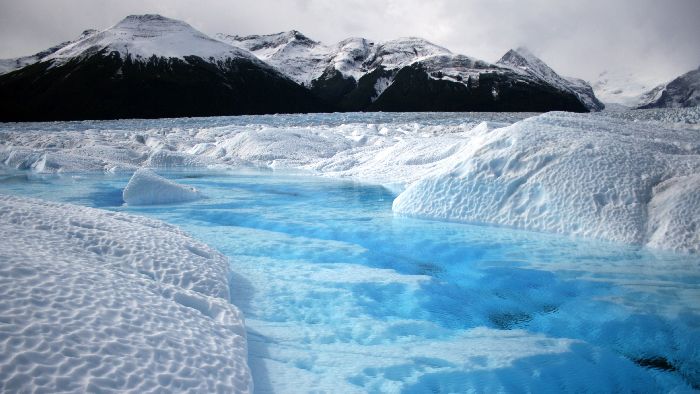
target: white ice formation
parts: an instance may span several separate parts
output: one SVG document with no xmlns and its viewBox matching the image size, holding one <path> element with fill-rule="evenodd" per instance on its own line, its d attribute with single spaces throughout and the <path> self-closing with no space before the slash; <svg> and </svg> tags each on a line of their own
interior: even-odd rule
<svg viewBox="0 0 700 394">
<path fill-rule="evenodd" d="M 146 205 L 165 204 L 193 201 L 201 198 L 201 193 L 192 187 L 184 186 L 160 176 L 148 168 L 141 168 L 134 173 L 127 185 L 123 191 L 123 200 L 130 205 Z"/>
<path fill-rule="evenodd" d="M 451 163 L 413 184 L 394 201 L 393 208 L 395 212 L 411 215 L 468 222 L 487 223 L 665 248 L 695 252 L 700 250 L 700 234 L 697 223 L 700 212 L 700 188 L 697 180 L 700 175 L 700 142 L 697 131 L 686 134 L 657 129 L 653 126 L 638 124 L 622 132 L 624 124 L 618 121 L 599 123 L 597 119 L 551 112 L 495 131 L 477 133 L 454 155 Z"/>
<path fill-rule="evenodd" d="M 0 195 L 0 238 L 8 240 L 0 250 L 0 392 L 252 392 L 252 383 L 247 361 L 247 347 L 243 317 L 237 308 L 229 302 L 228 261 L 223 255 L 188 236 L 176 227 L 149 218 L 27 198 Z"/>
</svg>

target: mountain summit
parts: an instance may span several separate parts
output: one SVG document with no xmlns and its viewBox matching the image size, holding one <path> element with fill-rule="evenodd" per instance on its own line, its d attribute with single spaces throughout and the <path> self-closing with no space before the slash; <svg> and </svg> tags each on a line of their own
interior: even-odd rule
<svg viewBox="0 0 700 394">
<path fill-rule="evenodd" d="M 79 56 L 103 51 L 107 53 L 117 53 L 123 57 L 129 56 L 135 59 L 147 59 L 153 56 L 168 58 L 178 58 L 183 59 L 187 56 L 195 56 L 209 60 L 218 60 L 244 58 L 253 61 L 258 60 L 249 53 L 216 40 L 202 33 L 183 21 L 167 18 L 160 15 L 130 15 L 109 29 L 91 35 L 62 48 L 45 59 L 68 60 Z"/>
</svg>

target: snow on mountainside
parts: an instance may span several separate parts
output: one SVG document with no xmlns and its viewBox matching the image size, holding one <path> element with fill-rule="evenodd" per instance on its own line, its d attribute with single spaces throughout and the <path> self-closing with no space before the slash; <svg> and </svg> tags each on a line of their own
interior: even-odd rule
<svg viewBox="0 0 700 394">
<path fill-rule="evenodd" d="M 462 56 L 452 54 L 449 50 L 417 37 L 405 37 L 379 43 L 363 38 L 348 38 L 334 45 L 326 45 L 310 39 L 297 31 L 293 31 L 267 35 L 240 36 L 219 34 L 216 37 L 223 41 L 247 50 L 274 66 L 295 80 L 307 86 L 329 69 L 339 71 L 343 77 L 352 78 L 356 81 L 380 66 L 387 70 L 395 70 L 424 60 L 437 72 L 439 60 L 428 61 L 435 56 Z"/>
<path fill-rule="evenodd" d="M 332 49 L 329 64 L 329 68 L 339 71 L 343 76 L 352 78 L 357 81 L 369 71 L 364 64 L 374 51 L 375 43 L 364 38 L 353 37 L 341 41 Z"/>
<path fill-rule="evenodd" d="M 636 73 L 627 71 L 623 72 L 617 71 L 604 71 L 598 76 L 596 81 L 592 82 L 592 87 L 597 97 L 604 103 L 608 103 L 626 107 L 637 107 L 643 99 L 644 95 L 659 85 L 662 81 L 643 76 Z"/>
<path fill-rule="evenodd" d="M 367 69 L 374 69 L 375 67 L 382 66 L 386 69 L 397 69 L 428 58 L 433 56 L 444 55 L 451 55 L 450 51 L 421 38 L 415 37 L 406 37 L 385 42 L 376 46 L 376 50 L 372 53 L 372 57 L 367 62 L 368 64 Z"/>
<path fill-rule="evenodd" d="M 471 90 L 477 88 L 481 74 L 496 74 L 502 76 L 500 82 L 516 77 L 522 80 L 548 85 L 567 94 L 574 94 L 585 107 L 591 110 L 599 110 L 604 107 L 595 97 L 590 87 L 583 80 L 562 78 L 540 60 L 524 50 L 510 52 L 496 65 L 466 56 L 455 54 L 444 48 L 418 37 L 406 37 L 378 43 L 362 38 L 350 38 L 333 45 L 325 45 L 311 39 L 296 31 L 260 36 L 237 36 L 220 34 L 216 37 L 223 41 L 250 51 L 299 83 L 312 88 L 316 94 L 327 100 L 339 102 L 350 110 L 364 110 L 371 107 L 371 103 L 382 102 L 379 97 L 392 86 L 399 70 L 409 66 L 418 67 L 426 71 L 431 79 L 461 84 Z M 386 103 L 377 105 L 379 110 L 392 110 L 409 107 Z M 433 108 L 419 105 L 410 108 L 414 110 L 445 110 L 445 108 Z M 368 82 L 371 86 L 359 86 L 362 77 L 373 75 Z M 492 100 L 498 100 L 500 88 L 495 87 Z M 403 86 L 415 94 L 414 86 Z M 469 105 L 487 105 L 483 101 Z M 568 104 L 563 109 L 574 109 Z"/>
<path fill-rule="evenodd" d="M 328 68 L 339 71 L 344 77 L 350 77 L 356 80 L 380 66 L 390 70 L 402 67 L 429 56 L 450 53 L 450 51 L 420 38 L 413 37 L 401 38 L 377 44 L 364 38 L 348 38 L 334 45 L 326 45 L 310 39 L 296 30 L 267 35 L 240 36 L 223 34 L 215 35 L 219 40 L 249 51 L 262 60 L 270 64 L 297 82 L 309 87 L 313 80 L 318 79 Z"/>
<path fill-rule="evenodd" d="M 219 34 L 215 40 L 196 30 L 186 23 L 156 15 L 131 15 L 107 30 L 94 33 L 62 47 L 21 72 L 0 76 L 0 119 L 8 121 L 33 120 L 105 119 L 125 117 L 164 117 L 229 115 L 259 113 L 344 111 L 566 111 L 581 112 L 603 108 L 584 81 L 562 78 L 534 56 L 515 53 L 510 64 L 493 64 L 454 53 L 421 38 L 409 37 L 377 43 L 361 38 L 351 38 L 330 46 L 312 40 L 297 31 L 261 36 L 233 36 Z M 175 97 L 190 97 L 194 102 L 188 103 Z M 105 96 L 106 91 L 117 92 L 114 97 Z"/>
<path fill-rule="evenodd" d="M 700 105 L 700 67 L 682 75 L 670 82 L 656 87 L 642 96 L 638 108 L 676 108 L 691 107 Z"/>
<path fill-rule="evenodd" d="M 99 30 L 89 29 L 82 32 L 78 38 L 74 40 L 64 42 L 39 52 L 33 55 L 7 59 L 0 59 L 0 75 L 16 70 L 43 60 L 50 55 L 63 48 L 98 32 Z"/>
<path fill-rule="evenodd" d="M 559 75 L 545 63 L 540 59 L 534 55 L 526 48 L 521 47 L 514 50 L 510 50 L 495 64 L 504 65 L 533 76 L 561 90 L 573 92 L 588 109 L 595 111 L 603 110 L 604 106 L 596 97 L 590 85 L 583 80 L 575 78 L 563 77 Z"/>
<path fill-rule="evenodd" d="M 237 35 L 216 34 L 216 39 L 251 52 L 256 56 L 276 68 L 296 82 L 305 86 L 309 86 L 310 82 L 321 74 L 327 65 L 330 48 L 308 38 L 299 32 L 293 31 L 267 35 L 235 36 Z"/>
<path fill-rule="evenodd" d="M 200 32 L 185 22 L 168 18 L 158 15 L 132 15 L 128 16 L 114 26 L 108 29 L 84 38 L 66 46 L 45 58 L 47 60 L 65 61 L 69 59 L 102 51 L 111 52 L 117 52 L 123 57 L 130 56 L 135 59 L 147 59 L 153 56 L 169 58 L 178 58 L 183 59 L 187 56 L 197 56 L 206 60 L 218 60 L 243 58 L 250 60 L 257 59 L 248 52 L 214 39 Z"/>
</svg>

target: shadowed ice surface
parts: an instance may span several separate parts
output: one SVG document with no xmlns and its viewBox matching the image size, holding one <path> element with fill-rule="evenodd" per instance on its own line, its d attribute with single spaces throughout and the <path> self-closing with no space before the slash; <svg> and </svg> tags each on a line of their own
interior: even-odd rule
<svg viewBox="0 0 700 394">
<path fill-rule="evenodd" d="M 494 227 L 421 220 L 394 216 L 390 207 L 395 196 L 380 187 L 287 174 L 255 173 L 170 172 L 166 177 L 199 189 L 206 198 L 192 203 L 128 208 L 120 198 L 128 176 L 42 176 L 16 172 L 0 176 L 0 191 L 152 216 L 179 226 L 230 257 L 232 301 L 245 312 L 249 344 L 249 360 L 258 392 L 495 392 L 499 391 L 532 392 L 649 392 L 699 389 L 700 381 L 700 260 L 697 256 L 655 252 L 640 248 Z"/>
</svg>

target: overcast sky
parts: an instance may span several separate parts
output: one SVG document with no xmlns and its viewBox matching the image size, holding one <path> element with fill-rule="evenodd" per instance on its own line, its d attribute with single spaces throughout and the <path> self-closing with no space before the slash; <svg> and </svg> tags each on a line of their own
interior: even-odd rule
<svg viewBox="0 0 700 394">
<path fill-rule="evenodd" d="M 296 29 L 313 38 L 329 44 L 351 36 L 383 40 L 406 36 L 420 36 L 456 52 L 494 62 L 511 47 L 526 46 L 561 74 L 593 80 L 599 72 L 608 69 L 620 72 L 633 72 L 645 77 L 665 81 L 700 65 L 700 0 L 591 0 L 579 1 L 557 0 L 349 0 L 343 1 L 317 0 L 48 0 L 0 0 L 0 59 L 31 54 L 62 41 L 71 39 L 87 28 L 106 29 L 128 14 L 156 13 L 184 20 L 205 33 L 262 34 Z"/>
</svg>

